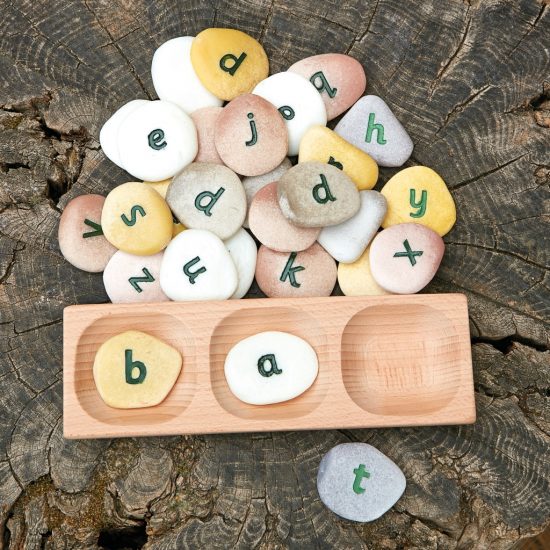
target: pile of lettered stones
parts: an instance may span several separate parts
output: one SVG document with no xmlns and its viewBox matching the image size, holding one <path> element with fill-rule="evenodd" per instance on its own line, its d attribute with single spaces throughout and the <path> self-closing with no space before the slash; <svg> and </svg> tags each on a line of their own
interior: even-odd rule
<svg viewBox="0 0 550 550">
<path fill-rule="evenodd" d="M 397 172 L 379 192 L 374 190 L 380 167 L 400 167 L 410 157 L 414 143 L 382 98 L 365 94 L 367 79 L 362 65 L 346 54 L 328 53 L 303 59 L 282 72 L 270 76 L 267 55 L 258 41 L 238 30 L 210 28 L 193 37 L 176 37 L 157 48 L 152 61 L 152 78 L 159 100 L 134 99 L 118 109 L 101 128 L 100 143 L 106 156 L 136 179 L 114 188 L 107 196 L 85 195 L 75 198 L 64 208 L 59 227 L 59 245 L 66 260 L 84 271 L 102 272 L 106 291 L 112 302 L 143 302 L 243 298 L 255 277 L 260 288 L 269 297 L 329 296 L 338 282 L 345 295 L 405 294 L 418 292 L 434 277 L 445 251 L 441 237 L 450 230 L 456 219 L 454 202 L 442 178 L 427 166 L 414 166 Z M 341 116 L 333 131 L 326 123 Z"/>
</svg>

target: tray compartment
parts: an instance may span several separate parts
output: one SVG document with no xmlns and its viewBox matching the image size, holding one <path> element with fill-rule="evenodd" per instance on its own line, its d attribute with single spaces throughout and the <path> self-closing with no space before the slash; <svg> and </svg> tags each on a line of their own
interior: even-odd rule
<svg viewBox="0 0 550 550">
<path fill-rule="evenodd" d="M 298 308 L 284 307 L 261 307 L 234 311 L 220 321 L 214 329 L 210 341 L 210 377 L 213 394 L 222 408 L 230 414 L 243 419 L 259 421 L 296 418 L 308 414 L 318 407 L 324 399 L 329 383 L 329 376 L 330 367 L 326 364 L 329 360 L 327 338 L 322 326 L 312 315 Z M 290 333 L 307 341 L 316 351 L 319 362 L 319 373 L 313 385 L 302 394 L 291 400 L 271 405 L 252 405 L 242 402 L 232 394 L 225 378 L 224 369 L 225 359 L 230 349 L 241 340 L 264 331 L 277 331 Z"/>
<path fill-rule="evenodd" d="M 461 381 L 461 370 L 455 367 L 460 354 L 460 339 L 452 322 L 443 312 L 428 305 L 418 304 L 389 304 L 367 307 L 353 316 L 347 324 L 342 337 L 342 375 L 347 392 L 356 404 L 369 413 L 380 415 L 423 415 L 437 412 L 454 398 Z"/>
</svg>

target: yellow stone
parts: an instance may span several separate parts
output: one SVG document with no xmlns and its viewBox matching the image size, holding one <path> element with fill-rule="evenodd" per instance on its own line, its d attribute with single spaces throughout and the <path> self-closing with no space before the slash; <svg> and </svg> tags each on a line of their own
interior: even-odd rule
<svg viewBox="0 0 550 550">
<path fill-rule="evenodd" d="M 173 238 L 185 230 L 186 230 L 186 227 L 182 224 L 178 222 L 174 222 L 173 226 L 172 237 Z"/>
<path fill-rule="evenodd" d="M 172 238 L 173 226 L 172 214 L 167 204 L 157 191 L 140 182 L 130 182 L 121 185 L 112 190 L 107 196 L 102 211 L 101 223 L 104 234 L 108 241 L 120 250 L 137 255 L 152 255 L 165 248 Z"/>
<path fill-rule="evenodd" d="M 152 182 L 146 181 L 144 182 L 145 184 L 159 193 L 163 199 L 165 199 L 168 187 L 172 180 L 172 178 L 156 182 Z"/>
<path fill-rule="evenodd" d="M 191 62 L 198 77 L 204 86 L 218 98 L 229 101 L 242 94 L 251 92 L 256 85 L 268 76 L 269 64 L 267 56 L 262 46 L 258 41 L 241 31 L 222 28 L 209 28 L 199 33 L 192 42 L 191 51 Z"/>
<path fill-rule="evenodd" d="M 373 277 L 371 273 L 369 257 L 370 251 L 370 245 L 358 260 L 350 264 L 340 263 L 338 267 L 338 283 L 343 293 L 347 296 L 368 296 L 385 295 L 390 293 L 380 287 Z"/>
<path fill-rule="evenodd" d="M 93 367 L 93 377 L 100 396 L 107 405 L 114 408 L 126 409 L 156 406 L 164 400 L 174 385 L 181 371 L 182 359 L 179 351 L 151 335 L 139 331 L 131 330 L 112 337 L 102 344 L 96 354 Z"/>
<path fill-rule="evenodd" d="M 443 179 L 433 170 L 424 166 L 414 166 L 400 171 L 391 178 L 380 191 L 387 199 L 387 213 L 382 225 L 384 228 L 403 223 L 412 222 L 424 225 L 443 236 L 450 231 L 456 221 L 456 209 L 454 201 Z"/>
<path fill-rule="evenodd" d="M 371 156 L 349 143 L 329 128 L 322 126 L 312 126 L 304 135 L 300 143 L 299 152 L 299 162 L 316 161 L 332 164 L 343 170 L 355 184 L 358 190 L 371 190 L 375 185 L 378 178 L 378 166 Z"/>
</svg>

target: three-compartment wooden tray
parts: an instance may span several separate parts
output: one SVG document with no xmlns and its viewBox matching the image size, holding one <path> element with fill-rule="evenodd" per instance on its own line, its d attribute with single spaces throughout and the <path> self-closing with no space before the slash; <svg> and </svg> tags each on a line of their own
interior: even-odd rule
<svg viewBox="0 0 550 550">
<path fill-rule="evenodd" d="M 88 438 L 234 432 L 406 426 L 473 423 L 475 418 L 469 327 L 466 298 L 459 294 L 285 299 L 251 299 L 234 301 L 72 306 L 64 310 L 64 435 L 68 438 Z M 319 361 L 319 374 L 313 385 L 301 395 L 287 402 L 264 406 L 244 404 L 231 393 L 224 376 L 224 360 L 230 348 L 243 338 L 267 330 L 290 332 L 308 341 L 315 348 Z M 102 401 L 95 387 L 92 370 L 95 354 L 101 344 L 111 336 L 130 329 L 142 330 L 176 347 L 183 355 L 183 368 L 175 385 L 166 399 L 155 407 L 125 410 L 111 408 Z"/>
</svg>

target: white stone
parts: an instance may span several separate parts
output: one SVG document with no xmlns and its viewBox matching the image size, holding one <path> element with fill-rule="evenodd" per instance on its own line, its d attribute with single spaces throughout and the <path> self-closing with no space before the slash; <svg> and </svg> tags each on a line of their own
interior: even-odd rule
<svg viewBox="0 0 550 550">
<path fill-rule="evenodd" d="M 120 167 L 124 169 L 120 157 L 118 143 L 118 134 L 121 123 L 129 114 L 139 107 L 147 103 L 147 100 L 138 100 L 130 101 L 119 108 L 104 124 L 101 128 L 99 138 L 101 147 L 107 158 Z"/>
<path fill-rule="evenodd" d="M 192 120 L 179 106 L 167 101 L 158 100 L 146 102 L 130 112 L 120 124 L 118 135 L 118 142 L 120 159 L 125 170 L 137 178 L 146 181 L 158 181 L 171 178 L 194 160 L 198 149 L 197 131 Z"/>
<path fill-rule="evenodd" d="M 387 205 L 385 197 L 376 191 L 369 190 L 359 192 L 361 203 L 360 208 L 357 214 L 348 220 L 340 224 L 323 228 L 317 240 L 326 251 L 338 262 L 349 263 L 355 262 L 363 253 L 381 225 L 386 213 Z"/>
<path fill-rule="evenodd" d="M 257 84 L 252 93 L 260 96 L 273 104 L 282 113 L 286 123 L 289 137 L 289 146 L 288 155 L 298 155 L 301 138 L 310 127 L 316 125 L 326 126 L 327 120 L 327 113 L 322 97 L 310 81 L 298 74 L 286 71 L 272 75 Z M 293 115 L 290 111 L 286 111 L 287 115 L 284 115 L 284 107 L 292 109 Z"/>
<path fill-rule="evenodd" d="M 160 287 L 159 278 L 163 252 L 147 256 L 139 256 L 118 250 L 110 259 L 103 273 L 103 280 L 106 292 L 112 303 L 157 302 L 169 300 Z"/>
<path fill-rule="evenodd" d="M 209 231 L 196 229 L 188 229 L 177 235 L 169 244 L 164 253 L 160 275 L 160 285 L 165 294 L 171 299 L 177 301 L 206 300 L 224 300 L 230 298 L 237 289 L 238 279 L 237 271 L 234 263 L 222 240 Z"/>
<path fill-rule="evenodd" d="M 233 394 L 240 400 L 253 405 L 263 405 L 283 402 L 295 398 L 307 390 L 314 382 L 318 373 L 318 360 L 315 351 L 309 343 L 294 335 L 282 332 L 268 331 L 245 338 L 233 346 L 226 357 L 224 369 L 227 382 Z M 273 355 L 274 361 L 263 357 Z"/>
<path fill-rule="evenodd" d="M 252 200 L 257 192 L 268 184 L 278 181 L 280 177 L 292 167 L 290 159 L 285 157 L 281 164 L 268 173 L 257 176 L 248 176 L 243 178 L 242 183 L 245 191 L 247 202 L 247 214 L 243 226 L 248 228 L 248 213 Z"/>
<path fill-rule="evenodd" d="M 191 45 L 194 37 L 186 36 L 171 39 L 161 45 L 155 52 L 152 60 L 151 73 L 154 87 L 159 98 L 176 104 L 189 114 L 200 108 L 214 106 L 221 106 L 223 102 L 206 89 L 201 82 L 193 69 L 190 56 Z"/>
<path fill-rule="evenodd" d="M 340 444 L 330 450 L 321 460 L 317 477 L 317 489 L 322 502 L 336 514 L 346 519 L 359 522 L 368 522 L 377 519 L 389 510 L 400 498 L 406 488 L 406 479 L 399 467 L 385 455 L 370 445 L 358 442 Z"/>
<path fill-rule="evenodd" d="M 238 278 L 238 285 L 231 299 L 239 299 L 244 297 L 252 284 L 256 268 L 257 252 L 257 248 L 254 240 L 245 229 L 242 228 L 230 238 L 224 241 L 226 247 L 229 252 L 237 270 Z"/>
</svg>

